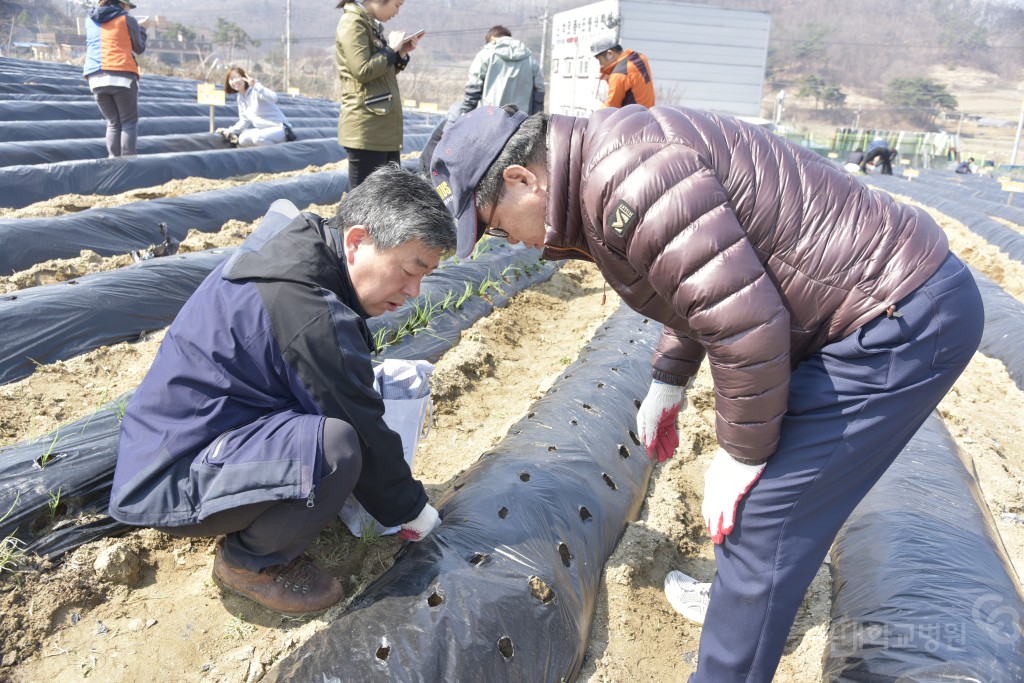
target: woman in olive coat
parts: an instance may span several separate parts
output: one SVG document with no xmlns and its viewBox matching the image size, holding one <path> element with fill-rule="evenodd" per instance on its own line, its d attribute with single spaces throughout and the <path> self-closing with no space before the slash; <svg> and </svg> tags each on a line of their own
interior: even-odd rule
<svg viewBox="0 0 1024 683">
<path fill-rule="evenodd" d="M 336 57 L 341 85 L 341 111 L 338 130 L 339 142 L 347 151 L 350 187 L 356 187 L 369 173 L 390 162 L 399 163 L 402 146 L 402 106 L 396 74 L 409 64 L 409 54 L 416 46 L 422 33 L 407 37 L 403 31 L 392 31 L 385 37 L 382 23 L 397 15 L 405 0 L 341 0 L 337 6 L 343 10 L 336 32 Z"/>
</svg>

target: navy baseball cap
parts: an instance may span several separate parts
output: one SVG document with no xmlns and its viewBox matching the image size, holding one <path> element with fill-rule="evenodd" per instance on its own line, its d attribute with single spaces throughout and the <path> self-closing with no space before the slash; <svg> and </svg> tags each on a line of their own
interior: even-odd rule
<svg viewBox="0 0 1024 683">
<path fill-rule="evenodd" d="M 435 148 L 431 161 L 431 178 L 438 194 L 457 221 L 457 242 L 456 255 L 463 259 L 471 253 L 486 227 L 477 216 L 475 198 L 476 188 L 483 176 L 500 154 L 508 141 L 529 115 L 521 110 L 510 116 L 501 107 L 485 106 L 466 113 L 448 127 Z"/>
</svg>

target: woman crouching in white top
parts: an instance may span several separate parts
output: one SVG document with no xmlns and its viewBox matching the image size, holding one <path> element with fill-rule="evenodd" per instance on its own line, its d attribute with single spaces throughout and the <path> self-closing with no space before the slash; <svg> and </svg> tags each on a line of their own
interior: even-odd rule
<svg viewBox="0 0 1024 683">
<path fill-rule="evenodd" d="M 286 117 L 277 106 L 277 94 L 254 79 L 249 77 L 241 67 L 232 67 L 226 75 L 224 89 L 226 94 L 236 93 L 239 119 L 235 124 L 228 128 L 220 128 L 215 131 L 223 136 L 235 146 L 244 147 L 274 144 L 296 139 Z"/>
</svg>

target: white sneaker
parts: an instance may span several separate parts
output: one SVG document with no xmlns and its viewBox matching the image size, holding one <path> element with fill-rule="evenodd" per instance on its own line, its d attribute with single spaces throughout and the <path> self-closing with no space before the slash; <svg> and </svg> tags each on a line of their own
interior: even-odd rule
<svg viewBox="0 0 1024 683">
<path fill-rule="evenodd" d="M 710 583 L 699 582 L 679 571 L 672 570 L 666 576 L 664 588 L 667 599 L 677 612 L 695 623 L 703 624 L 709 603 Z"/>
</svg>

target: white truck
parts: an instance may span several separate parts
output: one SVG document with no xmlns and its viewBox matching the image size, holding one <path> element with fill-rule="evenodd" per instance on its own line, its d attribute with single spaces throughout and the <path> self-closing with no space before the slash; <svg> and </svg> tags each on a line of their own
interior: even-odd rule
<svg viewBox="0 0 1024 683">
<path fill-rule="evenodd" d="M 585 116 L 602 105 L 608 86 L 600 78 L 600 67 L 589 48 L 600 38 L 613 38 L 625 49 L 631 49 L 647 56 L 655 85 L 657 104 L 681 105 L 722 114 L 756 118 L 760 116 L 769 38 L 770 14 L 766 12 L 727 9 L 662 0 L 602 0 L 553 15 L 548 107 L 549 113 Z"/>
</svg>

